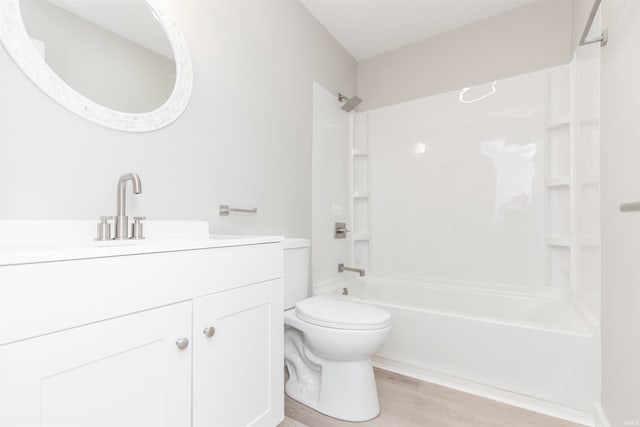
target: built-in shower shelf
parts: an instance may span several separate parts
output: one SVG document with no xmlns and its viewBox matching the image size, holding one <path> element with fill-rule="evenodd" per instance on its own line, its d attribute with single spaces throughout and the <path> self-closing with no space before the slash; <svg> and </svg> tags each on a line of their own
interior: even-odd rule
<svg viewBox="0 0 640 427">
<path fill-rule="evenodd" d="M 548 129 L 552 129 L 570 125 L 570 116 L 568 115 L 564 115 L 556 118 L 550 119 L 547 121 L 546 128 Z"/>
<path fill-rule="evenodd" d="M 563 235 L 547 235 L 546 238 L 547 245 L 552 246 L 570 247 L 571 245 L 571 240 L 569 236 Z"/>
<path fill-rule="evenodd" d="M 366 241 L 370 240 L 370 236 L 369 233 L 354 233 L 352 237 L 354 241 Z"/>
<path fill-rule="evenodd" d="M 562 176 L 564 177 L 559 177 L 547 178 L 546 182 L 546 186 L 549 187 L 556 187 L 569 186 L 570 184 L 570 177 L 566 176 Z"/>
<path fill-rule="evenodd" d="M 554 290 L 573 293 L 577 302 L 584 302 L 585 295 L 590 295 L 593 286 L 599 286 L 600 252 L 599 222 L 600 214 L 599 174 L 600 124 L 598 106 L 600 102 L 598 85 L 600 58 L 595 61 L 575 61 L 569 66 L 558 67 L 549 71 L 546 77 L 544 137 L 545 199 L 546 282 Z M 600 308 L 596 308 L 591 314 L 596 318 Z"/>
<path fill-rule="evenodd" d="M 371 204 L 370 195 L 372 190 L 370 165 L 371 161 L 370 150 L 372 140 L 371 129 L 371 118 L 368 113 L 359 113 L 354 116 L 351 139 L 351 201 L 352 225 L 354 233 L 350 234 L 351 250 L 351 260 L 353 264 L 366 269 L 370 268 L 371 243 L 370 239 L 371 227 Z"/>
</svg>

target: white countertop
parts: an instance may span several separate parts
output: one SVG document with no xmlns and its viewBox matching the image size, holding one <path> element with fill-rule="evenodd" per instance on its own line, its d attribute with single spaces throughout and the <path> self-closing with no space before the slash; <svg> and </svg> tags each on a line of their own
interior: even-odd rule
<svg viewBox="0 0 640 427">
<path fill-rule="evenodd" d="M 0 266 L 45 262 L 72 260 L 190 250 L 281 242 L 284 238 L 280 236 L 209 235 L 208 224 L 202 221 L 150 221 L 145 224 L 145 235 L 149 236 L 142 240 L 125 240 L 95 241 L 96 222 L 88 221 L 0 221 Z"/>
</svg>

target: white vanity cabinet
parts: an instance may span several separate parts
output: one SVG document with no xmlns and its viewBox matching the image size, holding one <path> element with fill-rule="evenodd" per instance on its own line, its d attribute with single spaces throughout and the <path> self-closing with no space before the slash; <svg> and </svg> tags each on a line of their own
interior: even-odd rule
<svg viewBox="0 0 640 427">
<path fill-rule="evenodd" d="M 207 427 L 276 426 L 284 417 L 283 386 L 283 345 L 282 244 L 278 241 L 262 243 L 87 259 L 0 266 L 0 427 L 55 426 Z"/>
<path fill-rule="evenodd" d="M 50 334 L 8 345 L 0 349 L 1 389 L 0 399 L 2 426 L 54 426 L 77 427 L 100 426 L 108 427 L 125 426 L 173 427 L 190 425 L 191 364 L 191 347 L 179 350 L 175 343 L 177 338 L 191 338 L 191 303 L 187 302 Z"/>
<path fill-rule="evenodd" d="M 273 314 L 282 312 L 282 287 L 278 280 L 265 283 L 244 287 L 194 300 L 193 381 L 194 398 L 193 413 L 193 425 L 197 427 L 218 426 L 275 426 L 283 419 L 284 397 L 282 390 L 283 358 L 272 358 L 283 349 L 281 316 Z"/>
</svg>

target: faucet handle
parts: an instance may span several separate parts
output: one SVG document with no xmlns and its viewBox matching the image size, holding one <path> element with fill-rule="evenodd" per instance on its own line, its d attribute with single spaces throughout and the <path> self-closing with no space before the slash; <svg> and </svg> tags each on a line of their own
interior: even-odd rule
<svg viewBox="0 0 640 427">
<path fill-rule="evenodd" d="M 113 218 L 113 216 L 100 216 L 100 222 L 97 226 L 97 236 L 96 241 L 106 241 L 111 240 L 111 224 L 109 223 Z"/>
<path fill-rule="evenodd" d="M 143 225 L 142 221 L 147 219 L 143 216 L 135 216 L 137 217 L 133 217 L 134 222 L 132 225 L 132 233 L 131 239 L 140 240 L 140 239 L 144 239 L 143 232 Z"/>
<path fill-rule="evenodd" d="M 334 238 L 338 239 L 342 239 L 346 238 L 346 233 L 352 231 L 347 228 L 347 224 L 344 222 L 336 222 L 335 225 L 334 234 Z"/>
</svg>

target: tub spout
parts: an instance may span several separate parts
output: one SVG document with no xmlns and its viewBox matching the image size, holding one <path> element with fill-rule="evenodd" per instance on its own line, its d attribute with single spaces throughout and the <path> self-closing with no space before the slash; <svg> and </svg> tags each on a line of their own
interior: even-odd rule
<svg viewBox="0 0 640 427">
<path fill-rule="evenodd" d="M 365 270 L 363 269 L 354 268 L 350 267 L 346 267 L 343 263 L 339 263 L 341 264 L 338 264 L 338 272 L 343 273 L 341 272 L 348 271 L 358 273 L 359 273 L 360 277 L 364 277 L 365 275 Z"/>
</svg>

